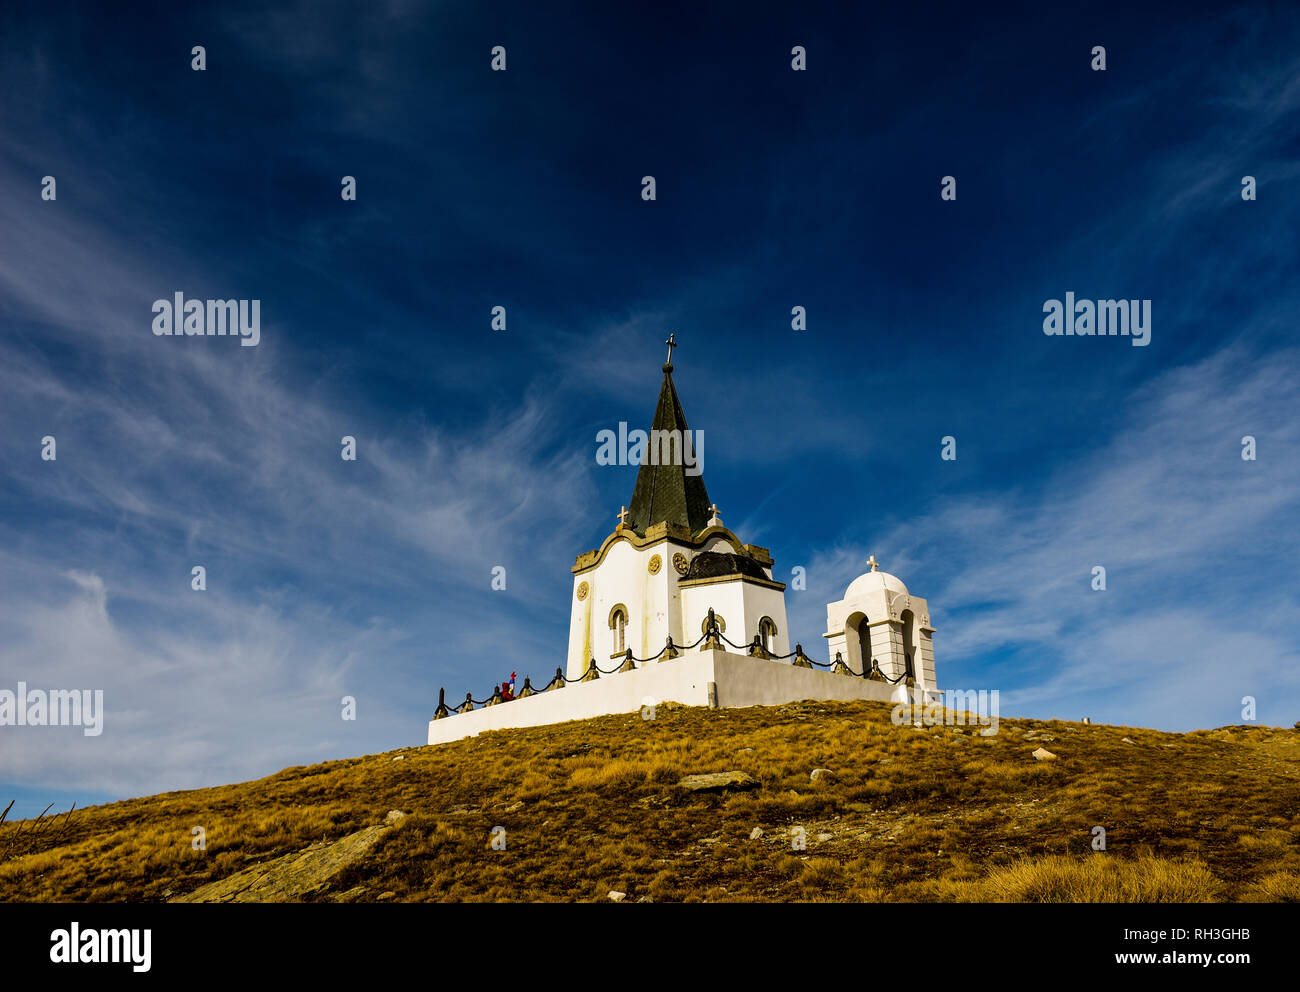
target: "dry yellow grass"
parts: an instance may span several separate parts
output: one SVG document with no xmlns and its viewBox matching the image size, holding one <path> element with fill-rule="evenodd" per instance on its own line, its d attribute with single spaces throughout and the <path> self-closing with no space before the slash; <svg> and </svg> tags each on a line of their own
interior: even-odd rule
<svg viewBox="0 0 1300 992">
<path fill-rule="evenodd" d="M 14 845 L 0 869 L 0 900 L 155 901 L 180 895 L 247 867 L 381 822 L 390 808 L 409 813 L 360 861 L 308 899 L 489 900 L 604 900 L 612 888 L 655 901 L 778 900 L 831 901 L 1109 901 L 1300 900 L 1300 732 L 1241 726 L 1184 735 L 1066 722 L 1004 721 L 995 738 L 947 728 L 894 727 L 883 703 L 802 703 L 782 707 L 716 711 L 661 705 L 653 722 L 634 715 L 507 732 L 437 747 L 293 768 L 254 782 L 162 795 L 76 811 L 62 834 L 18 835 L 21 825 L 0 825 L 0 852 Z M 736 793 L 688 794 L 675 785 L 686 774 L 736 769 L 750 774 L 759 787 Z M 1034 761 L 1029 730 L 1048 734 L 1056 762 Z M 1093 827 L 1106 828 L 1106 852 L 1092 851 Z M 506 830 L 506 850 L 494 850 L 489 838 L 498 825 Z M 195 825 L 206 829 L 206 850 L 190 846 Z M 835 775 L 813 783 L 808 774 L 819 766 Z"/>
<path fill-rule="evenodd" d="M 1242 901 L 1257 902 L 1300 902 L 1300 872 L 1292 871 L 1280 871 L 1265 875 L 1248 888 L 1242 895 Z"/>
<path fill-rule="evenodd" d="M 1197 861 L 1182 861 L 1160 858 L 1145 853 L 1129 860 L 1122 860 L 1104 852 L 1081 856 L 1050 855 L 1034 860 L 1026 859 L 976 880 L 956 883 L 942 880 L 937 893 L 948 900 L 968 902 L 1035 902 L 1052 903 L 1169 902 L 1182 903 L 1218 901 L 1223 887 L 1205 865 Z"/>
</svg>

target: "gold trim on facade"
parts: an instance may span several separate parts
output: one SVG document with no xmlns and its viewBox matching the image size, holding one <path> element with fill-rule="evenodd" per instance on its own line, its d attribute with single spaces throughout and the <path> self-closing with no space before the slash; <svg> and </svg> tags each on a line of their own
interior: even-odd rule
<svg viewBox="0 0 1300 992">
<path fill-rule="evenodd" d="M 647 528 L 646 537 L 640 537 L 633 531 L 620 525 L 604 540 L 599 548 L 579 555 L 570 571 L 575 575 L 591 570 L 602 563 L 611 547 L 619 541 L 626 541 L 636 549 L 641 550 L 664 543 L 672 542 L 691 550 L 697 550 L 714 537 L 720 537 L 729 542 L 736 553 L 744 555 L 767 567 L 771 567 L 774 563 L 769 550 L 760 546 L 743 544 L 735 534 L 723 526 L 708 527 L 692 537 L 687 528 L 663 522 Z"/>
</svg>

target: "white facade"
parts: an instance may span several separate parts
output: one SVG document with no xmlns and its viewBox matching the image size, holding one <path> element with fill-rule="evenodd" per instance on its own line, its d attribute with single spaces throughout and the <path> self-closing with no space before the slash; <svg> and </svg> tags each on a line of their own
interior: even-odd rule
<svg viewBox="0 0 1300 992">
<path fill-rule="evenodd" d="M 710 527 L 693 542 L 662 527 L 650 528 L 645 539 L 619 528 L 598 550 L 579 557 L 573 569 L 575 580 L 567 679 L 581 679 L 592 656 L 607 673 L 586 682 L 577 681 L 509 702 L 434 718 L 428 725 L 428 744 L 448 742 L 492 730 L 543 725 L 619 713 L 636 713 L 663 702 L 716 707 L 772 705 L 807 699 L 920 703 L 924 690 L 937 688 L 928 602 L 911 594 L 899 578 L 873 568 L 849 585 L 842 600 L 827 605 L 829 662 L 840 656 L 852 674 L 703 645 L 686 648 L 698 640 L 710 606 L 735 644 L 751 644 L 763 617 L 776 624 L 771 654 L 789 654 L 783 586 L 771 580 L 771 560 L 764 549 L 742 544 L 729 530 Z M 762 562 L 765 579 L 737 575 L 682 581 L 690 556 L 707 550 L 746 555 L 751 561 Z M 639 659 L 655 657 L 671 633 L 678 655 L 637 663 L 629 670 L 609 672 L 623 662 L 607 617 L 620 607 L 628 610 L 623 643 Z M 868 678 L 873 657 L 881 675 Z"/>
<path fill-rule="evenodd" d="M 575 565 L 569 643 L 565 673 L 569 679 L 580 678 L 593 658 L 598 668 L 610 670 L 629 648 L 638 660 L 658 656 L 670 636 L 678 649 L 699 641 L 709 608 L 713 608 L 727 639 L 739 646 L 751 643 L 766 617 L 776 630 L 769 642 L 768 653 L 780 655 L 790 651 L 784 600 L 784 585 L 772 580 L 772 561 L 765 549 L 743 544 L 725 526 L 710 527 L 692 539 L 664 524 L 649 529 L 644 539 L 621 526 L 596 550 L 580 557 Z M 686 581 L 684 576 L 693 558 L 704 551 L 742 555 L 760 566 L 764 579 L 742 574 Z"/>
</svg>

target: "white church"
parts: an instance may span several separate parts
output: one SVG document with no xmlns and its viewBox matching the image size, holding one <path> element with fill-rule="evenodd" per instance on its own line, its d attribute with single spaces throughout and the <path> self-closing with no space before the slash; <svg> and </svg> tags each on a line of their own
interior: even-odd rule
<svg viewBox="0 0 1300 992">
<path fill-rule="evenodd" d="M 724 524 L 698 470 L 688 471 L 680 444 L 688 429 L 672 377 L 672 337 L 645 455 L 637 475 L 630 505 L 619 511 L 617 525 L 597 549 L 580 554 L 574 563 L 567 662 L 544 687 L 526 680 L 516 699 L 502 702 L 499 691 L 487 700 L 441 701 L 428 729 L 428 744 L 444 743 L 492 730 L 543 725 L 610 714 L 631 713 L 668 701 L 714 708 L 780 704 L 800 700 L 869 700 L 905 702 L 936 686 L 929 604 L 869 558 L 869 570 L 851 582 L 841 600 L 827 604 L 826 663 L 810 659 L 799 644 L 791 651 L 782 582 L 775 579 L 770 551 L 744 542 Z"/>
</svg>

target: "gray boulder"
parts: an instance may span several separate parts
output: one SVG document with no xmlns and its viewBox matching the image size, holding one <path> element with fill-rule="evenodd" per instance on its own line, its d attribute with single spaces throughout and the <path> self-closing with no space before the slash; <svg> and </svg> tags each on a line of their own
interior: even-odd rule
<svg viewBox="0 0 1300 992">
<path fill-rule="evenodd" d="M 692 792 L 719 790 L 729 788 L 748 789 L 757 787 L 758 783 L 753 777 L 742 771 L 735 770 L 731 771 L 687 775 L 678 782 L 678 786 Z"/>
</svg>

